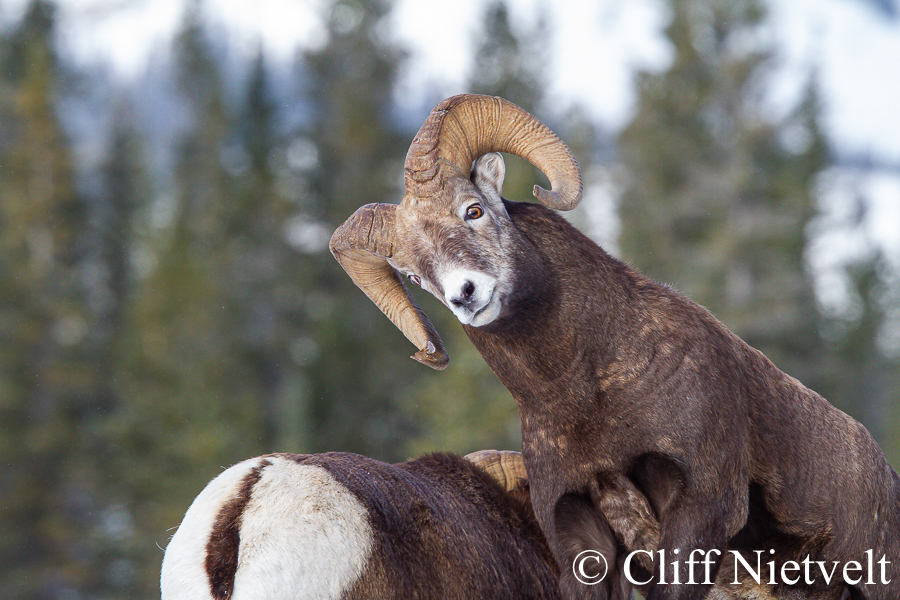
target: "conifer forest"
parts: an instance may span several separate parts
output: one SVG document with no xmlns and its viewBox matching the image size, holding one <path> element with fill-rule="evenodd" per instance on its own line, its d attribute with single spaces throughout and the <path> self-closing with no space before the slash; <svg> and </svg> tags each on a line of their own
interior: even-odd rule
<svg viewBox="0 0 900 600">
<path fill-rule="evenodd" d="M 863 187 L 849 207 L 826 203 L 828 182 L 849 162 L 859 171 L 871 163 L 837 149 L 822 128 L 823 103 L 814 67 L 805 74 L 803 95 L 785 115 L 771 116 L 759 97 L 777 53 L 763 44 L 739 43 L 769 18 L 764 0 L 661 0 L 669 19 L 662 34 L 673 56 L 666 69 L 638 71 L 633 81 L 636 102 L 626 127 L 613 129 L 591 119 L 581 106 L 551 103 L 544 84 L 550 58 L 542 20 L 532 32 L 514 26 L 506 1 L 484 2 L 472 46 L 474 59 L 465 89 L 432 88 L 416 111 L 399 111 L 396 87 L 409 53 L 383 32 L 391 0 L 331 0 L 317 3 L 328 30 L 323 44 L 298 50 L 291 64 L 275 64 L 262 49 L 239 52 L 205 20 L 202 0 L 186 0 L 178 31 L 141 76 L 125 85 L 107 71 L 75 65 L 60 49 L 59 6 L 52 0 L 30 0 L 17 18 L 0 20 L 0 565 L 0 597 L 12 599 L 158 599 L 159 569 L 166 543 L 195 495 L 224 467 L 266 452 L 351 451 L 394 463 L 425 452 L 519 448 L 519 420 L 514 401 L 483 362 L 448 309 L 414 290 L 446 342 L 452 365 L 439 373 L 408 359 L 415 349 L 353 284 L 327 250 L 332 231 L 363 203 L 400 201 L 404 158 L 413 135 L 436 102 L 458 92 L 501 95 L 535 114 L 569 142 L 585 173 L 585 202 L 567 217 L 611 252 L 696 300 L 778 365 L 870 428 L 896 470 L 900 457 L 900 259 L 872 242 L 825 273 L 816 258 L 844 235 L 859 238 L 869 204 Z M 527 201 L 541 174 L 519 158 L 507 157 L 506 198 Z"/>
</svg>

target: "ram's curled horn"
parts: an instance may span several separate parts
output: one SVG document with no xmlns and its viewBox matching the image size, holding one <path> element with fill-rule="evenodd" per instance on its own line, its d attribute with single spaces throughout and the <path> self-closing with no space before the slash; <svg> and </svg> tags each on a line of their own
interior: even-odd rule
<svg viewBox="0 0 900 600">
<path fill-rule="evenodd" d="M 551 184 L 551 192 L 535 185 L 534 194 L 544 204 L 555 209 L 570 210 L 580 202 L 582 195 L 581 173 L 576 160 L 564 142 L 533 116 L 514 104 L 501 98 L 476 95 L 460 95 L 446 99 L 435 107 L 411 144 L 405 163 L 405 194 L 400 206 L 406 211 L 422 202 L 426 207 L 439 198 L 447 179 L 453 177 L 469 179 L 473 160 L 487 153 L 497 151 L 512 153 L 528 160 L 547 176 Z M 331 251 L 353 280 L 420 350 L 412 358 L 436 369 L 446 368 L 449 359 L 433 326 L 418 306 L 395 271 L 386 260 L 393 255 L 395 205 L 377 204 L 362 207 L 334 233 L 331 243 Z"/>
<path fill-rule="evenodd" d="M 408 151 L 405 166 L 406 201 L 430 200 L 441 189 L 445 178 L 455 176 L 469 177 L 472 163 L 477 158 L 487 153 L 497 151 L 510 153 L 526 159 L 542 171 L 550 180 L 552 192 L 535 185 L 533 194 L 542 203 L 554 209 L 571 210 L 581 201 L 583 188 L 580 168 L 569 148 L 556 134 L 532 115 L 513 103 L 498 97 L 464 94 L 446 99 L 435 107 L 419 131 Z"/>
<path fill-rule="evenodd" d="M 351 278 L 419 350 L 412 358 L 438 370 L 444 369 L 450 362 L 442 342 L 432 324 L 411 295 L 394 269 L 387 261 L 393 254 L 394 220 L 396 205 L 388 204 L 369 204 L 360 208 L 334 232 L 330 242 L 331 252 Z"/>
<path fill-rule="evenodd" d="M 522 480 L 527 481 L 527 474 L 522 455 L 514 451 L 482 450 L 465 455 L 465 459 L 477 466 L 497 480 L 503 488 L 509 491 L 516 490 Z"/>
</svg>

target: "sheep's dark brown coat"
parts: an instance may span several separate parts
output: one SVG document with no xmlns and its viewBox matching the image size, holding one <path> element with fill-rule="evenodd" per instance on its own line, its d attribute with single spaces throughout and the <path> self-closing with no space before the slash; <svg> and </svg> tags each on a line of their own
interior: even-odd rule
<svg viewBox="0 0 900 600">
<path fill-rule="evenodd" d="M 576 584 L 570 566 L 579 548 L 601 549 L 614 567 L 613 579 L 622 574 L 624 550 L 699 551 L 737 549 L 747 552 L 772 550 L 777 564 L 790 560 L 862 561 L 867 550 L 885 561 L 884 584 L 866 579 L 850 588 L 812 589 L 797 586 L 772 590 L 784 597 L 819 598 L 846 592 L 875 599 L 900 598 L 898 479 L 872 438 L 861 425 L 773 366 L 764 356 L 741 341 L 705 310 L 667 287 L 655 284 L 612 257 L 547 208 L 570 211 L 584 195 L 578 161 L 562 140 L 533 116 L 505 99 L 461 94 L 438 103 L 419 130 L 407 152 L 402 202 L 362 206 L 332 235 L 331 251 L 353 280 L 419 350 L 413 358 L 433 368 L 444 369 L 450 360 L 436 331 L 403 284 L 402 275 L 432 294 L 456 315 L 483 356 L 517 400 L 522 420 L 524 449 L 537 517 L 561 566 L 564 588 L 570 597 L 622 597 L 621 579 L 592 587 Z M 506 202 L 501 195 L 505 168 L 499 151 L 526 158 L 549 178 L 552 192 L 535 187 L 535 196 L 545 207 Z M 698 600 L 711 592 L 704 584 L 665 584 L 688 579 L 689 565 L 663 571 L 644 557 L 642 567 L 656 572 L 648 600 Z"/>
<path fill-rule="evenodd" d="M 367 510 L 375 537 L 371 561 L 356 584 L 345 596 L 345 600 L 428 598 L 438 599 L 507 598 L 559 599 L 558 572 L 547 544 L 535 519 L 525 487 L 517 493 L 508 493 L 491 477 L 459 456 L 447 454 L 433 454 L 394 465 L 357 455 L 327 453 L 297 457 L 298 463 L 324 467 L 335 479 L 353 493 Z"/>
<path fill-rule="evenodd" d="M 432 454 L 394 465 L 351 453 L 273 454 L 247 460 L 226 470 L 206 486 L 191 506 L 167 548 L 161 574 L 162 600 L 285 599 L 309 598 L 343 600 L 433 599 L 560 600 L 559 572 L 530 505 L 524 469 L 503 470 L 504 484 L 468 459 L 450 454 Z"/>
<path fill-rule="evenodd" d="M 481 328 L 464 327 L 470 339 L 516 400 L 522 421 L 523 449 L 536 514 L 560 562 L 565 596 L 606 598 L 613 590 L 577 584 L 566 567 L 584 547 L 605 551 L 613 564 L 620 560 L 626 545 L 686 552 L 695 549 L 776 550 L 779 560 L 864 561 L 867 549 L 887 559 L 886 584 L 862 582 L 852 588 L 853 597 L 892 600 L 900 599 L 900 480 L 871 436 L 862 425 L 774 366 L 766 357 L 739 339 L 706 310 L 666 286 L 652 282 L 601 249 L 554 212 L 542 206 L 504 201 L 510 218 L 521 234 L 510 254 L 514 263 L 516 296 L 505 317 Z M 648 600 L 705 598 L 710 587 L 701 585 L 654 585 Z M 686 566 L 681 565 L 681 581 L 687 581 Z"/>
</svg>

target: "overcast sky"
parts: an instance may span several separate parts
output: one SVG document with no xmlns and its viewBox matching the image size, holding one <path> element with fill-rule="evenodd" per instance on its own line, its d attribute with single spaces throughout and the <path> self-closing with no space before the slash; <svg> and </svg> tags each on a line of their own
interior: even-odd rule
<svg viewBox="0 0 900 600">
<path fill-rule="evenodd" d="M 811 65 L 817 65 L 826 103 L 825 123 L 835 144 L 856 153 L 870 152 L 890 162 L 900 164 L 900 33 L 900 19 L 891 19 L 859 0 L 771 0 L 771 34 L 781 48 L 778 75 L 769 89 L 773 110 L 782 110 L 793 103 Z M 549 10 L 547 0 L 509 0 L 513 25 L 521 31 L 531 30 L 541 10 L 549 19 L 552 68 L 548 92 L 550 101 L 563 105 L 578 102 L 607 127 L 614 130 L 626 122 L 633 106 L 632 75 L 636 68 L 663 69 L 672 54 L 661 33 L 667 19 L 660 0 L 566 0 L 564 10 Z M 61 0 L 62 41 L 66 52 L 81 63 L 107 62 L 126 78 L 140 73 L 152 52 L 163 52 L 183 18 L 184 0 Z M 461 91 L 476 43 L 475 36 L 487 1 L 481 0 L 454 0 L 450 9 L 445 3 L 399 0 L 389 21 L 388 34 L 412 51 L 400 97 L 416 101 L 430 83 L 452 92 Z M 290 60 L 298 47 L 315 47 L 327 41 L 318 16 L 324 0 L 206 0 L 206 10 L 228 35 L 230 43 L 253 52 L 261 40 L 271 58 Z M 0 13 L 15 17 L 26 0 L 0 0 Z"/>
<path fill-rule="evenodd" d="M 824 98 L 824 125 L 831 140 L 842 154 L 869 155 L 896 168 L 900 163 L 900 18 L 891 19 L 861 0 L 770 0 L 770 27 L 765 31 L 779 47 L 778 69 L 768 89 L 768 105 L 776 114 L 793 106 L 812 66 L 816 66 Z M 551 66 L 547 94 L 548 102 L 559 109 L 578 103 L 606 128 L 615 131 L 626 123 L 634 106 L 633 75 L 636 69 L 664 70 L 671 59 L 671 49 L 662 35 L 667 19 L 662 0 L 565 0 L 565 10 L 549 10 L 550 0 L 508 0 L 512 25 L 520 32 L 532 31 L 541 13 L 548 17 Z M 78 64 L 107 64 L 124 78 L 140 76 L 152 55 L 166 52 L 183 18 L 185 0 L 61 0 L 60 5 L 61 50 Z M 437 89 L 450 94 L 462 92 L 471 64 L 486 0 L 455 0 L 451 5 L 417 0 L 397 0 L 384 33 L 410 51 L 397 99 L 418 108 L 425 94 Z M 205 11 L 219 34 L 228 36 L 231 49 L 244 49 L 250 57 L 261 42 L 272 61 L 291 61 L 298 48 L 317 48 L 328 40 L 319 17 L 326 0 L 205 0 Z M 867 224 L 867 237 L 879 239 L 900 265 L 900 173 L 896 170 L 860 177 L 844 172 L 824 176 L 823 206 L 842 207 L 851 196 L 863 194 L 871 199 L 872 215 Z M 27 0 L 0 0 L 0 19 L 8 21 L 18 17 Z M 835 253 L 833 242 L 816 251 L 820 261 Z M 850 249 L 854 242 L 844 238 L 832 241 Z M 345 22 L 352 24 L 355 16 L 349 11 Z"/>
</svg>

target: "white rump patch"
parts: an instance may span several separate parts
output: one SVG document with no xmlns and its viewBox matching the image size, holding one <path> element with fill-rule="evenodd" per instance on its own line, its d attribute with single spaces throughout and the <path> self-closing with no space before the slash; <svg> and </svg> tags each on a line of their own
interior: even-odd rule
<svg viewBox="0 0 900 600">
<path fill-rule="evenodd" d="M 290 459 L 270 457 L 272 464 L 262 472 L 262 477 L 255 487 L 241 526 L 241 544 L 233 600 L 266 599 L 270 600 L 337 599 L 360 577 L 368 561 L 373 545 L 373 536 L 365 509 L 355 496 L 339 483 L 323 468 L 298 464 Z"/>
<path fill-rule="evenodd" d="M 228 469 L 212 480 L 194 500 L 181 523 L 166 548 L 161 571 L 161 600 L 177 600 L 181 599 L 208 600 L 212 599 L 210 587 L 205 567 L 206 547 L 215 519 L 223 505 L 235 496 L 241 483 L 251 470 L 260 464 L 261 460 L 257 458 L 241 462 Z"/>
<path fill-rule="evenodd" d="M 232 600 L 264 600 L 338 599 L 357 581 L 367 565 L 373 546 L 373 536 L 365 509 L 355 496 L 339 483 L 324 468 L 298 464 L 289 458 L 270 456 L 264 458 L 272 464 L 263 469 L 242 516 L 239 553 Z M 189 524 L 191 551 L 178 554 L 189 555 L 190 572 L 181 577 L 183 587 L 169 586 L 170 596 L 166 596 L 166 563 L 169 559 L 169 549 L 163 567 L 163 600 L 210 598 L 208 579 L 204 569 L 205 547 L 213 520 L 223 502 L 234 496 L 243 477 L 264 459 L 253 459 L 233 467 L 214 480 L 194 502 L 169 547 L 173 547 L 183 530 Z M 226 488 L 225 498 L 218 501 L 215 495 L 206 493 L 213 487 Z M 184 581 L 199 573 L 199 583 L 188 591 Z M 219 485 L 219 480 L 227 476 L 229 480 Z M 235 477 L 230 472 L 236 469 L 241 473 Z"/>
</svg>

